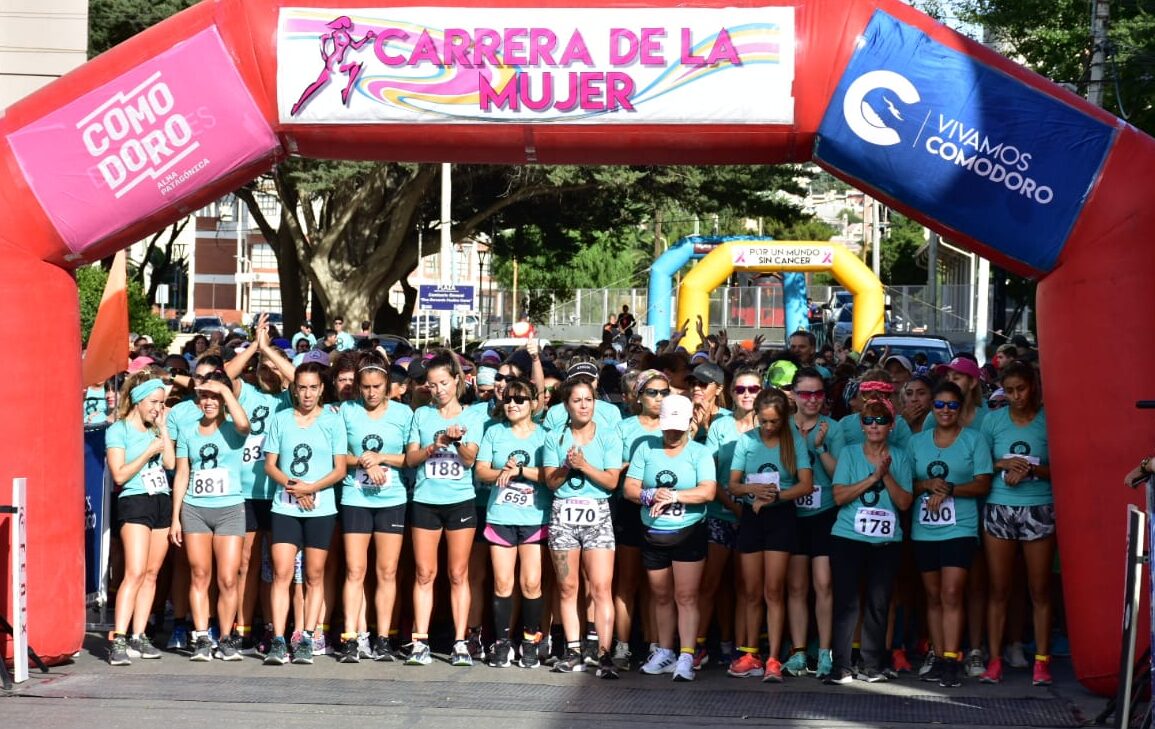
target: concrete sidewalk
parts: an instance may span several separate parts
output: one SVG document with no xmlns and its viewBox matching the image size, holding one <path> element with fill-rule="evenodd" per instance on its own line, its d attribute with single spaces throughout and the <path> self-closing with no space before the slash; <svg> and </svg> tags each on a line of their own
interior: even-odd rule
<svg viewBox="0 0 1155 729">
<path fill-rule="evenodd" d="M 968 679 L 960 689 L 948 690 L 907 677 L 895 682 L 828 687 L 810 678 L 789 679 L 780 686 L 730 678 L 717 666 L 706 667 L 692 684 L 674 684 L 669 678 L 627 673 L 618 681 L 601 681 L 591 674 L 554 674 L 545 669 L 453 668 L 441 658 L 425 668 L 381 663 L 339 664 L 330 656 L 318 656 L 313 666 L 264 667 L 257 658 L 236 662 L 192 663 L 182 656 L 167 653 L 160 661 L 135 660 L 133 666 L 113 668 L 104 663 L 104 641 L 91 635 L 74 663 L 31 678 L 0 704 L 5 727 L 139 727 L 142 722 L 224 729 L 253 726 L 312 727 L 334 722 L 371 721 L 374 726 L 407 727 L 432 721 L 469 721 L 471 728 L 637 727 L 651 725 L 666 727 L 743 726 L 768 727 L 876 727 L 936 725 L 946 727 L 1077 727 L 1095 716 L 1106 702 L 1088 693 L 1074 680 L 1069 661 L 1056 658 L 1054 687 L 1031 687 L 1029 671 L 1010 671 L 1004 684 L 989 687 Z"/>
</svg>

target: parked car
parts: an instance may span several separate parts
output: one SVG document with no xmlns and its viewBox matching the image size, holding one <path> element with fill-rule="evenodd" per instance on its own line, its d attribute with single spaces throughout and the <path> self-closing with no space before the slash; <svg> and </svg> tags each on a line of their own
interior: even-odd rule
<svg viewBox="0 0 1155 729">
<path fill-rule="evenodd" d="M 830 327 L 830 341 L 836 343 L 840 343 L 851 337 L 853 333 L 853 302 L 841 306 L 834 313 Z"/>
<path fill-rule="evenodd" d="M 915 355 L 920 353 L 925 355 L 930 366 L 951 361 L 955 355 L 955 351 L 950 341 L 940 336 L 928 335 L 901 334 L 903 335 L 875 335 L 868 340 L 865 351 L 875 351 L 880 357 L 885 351 L 890 355 L 904 355 L 913 362 Z"/>
<path fill-rule="evenodd" d="M 197 316 L 193 318 L 191 324 L 184 324 L 185 331 L 208 335 L 215 331 L 219 331 L 227 334 L 228 330 L 222 318 L 218 315 L 211 315 L 209 316 Z"/>
<path fill-rule="evenodd" d="M 409 339 L 398 335 L 390 334 L 372 334 L 368 335 L 358 334 L 354 334 L 354 339 L 359 347 L 364 340 L 369 339 L 376 339 L 380 346 L 384 348 L 392 359 L 399 348 L 408 349 L 412 349 L 412 344 Z"/>
<path fill-rule="evenodd" d="M 482 341 L 474 350 L 484 351 L 488 349 L 494 350 L 500 353 L 503 358 L 507 356 L 517 349 L 524 346 L 528 340 L 524 338 L 504 337 L 500 338 L 493 338 Z M 546 339 L 537 339 L 539 346 L 543 348 L 551 345 L 551 341 Z"/>
<path fill-rule="evenodd" d="M 409 330 L 411 340 L 418 340 L 439 339 L 441 336 L 441 327 L 440 312 L 434 313 L 435 314 L 412 316 L 411 323 Z"/>
</svg>

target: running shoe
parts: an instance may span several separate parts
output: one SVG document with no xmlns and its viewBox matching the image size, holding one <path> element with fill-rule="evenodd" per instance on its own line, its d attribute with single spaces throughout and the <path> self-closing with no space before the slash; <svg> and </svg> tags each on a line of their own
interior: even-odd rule
<svg viewBox="0 0 1155 729">
<path fill-rule="evenodd" d="M 315 655 L 330 655 L 333 651 L 323 630 L 317 629 L 312 635 L 313 647 L 313 651 Z"/>
<path fill-rule="evenodd" d="M 271 640 L 265 655 L 264 661 L 264 665 L 284 665 L 289 662 L 288 647 L 283 636 L 276 636 Z"/>
<path fill-rule="evenodd" d="M 543 664 L 551 667 L 556 664 L 558 659 L 553 654 L 553 637 L 550 635 L 546 635 L 537 643 L 538 657 L 539 664 Z"/>
<path fill-rule="evenodd" d="M 695 651 L 692 658 L 693 668 L 695 671 L 700 670 L 705 666 L 709 664 L 710 658 L 709 653 L 705 646 L 699 645 Z"/>
<path fill-rule="evenodd" d="M 586 668 L 583 658 L 580 652 L 568 647 L 562 657 L 557 660 L 552 669 L 555 672 L 567 673 L 572 672 L 584 672 Z"/>
<path fill-rule="evenodd" d="M 292 664 L 310 665 L 314 663 L 315 645 L 313 637 L 307 632 L 301 635 L 300 641 L 294 646 L 292 660 Z"/>
<path fill-rule="evenodd" d="M 244 658 L 240 653 L 237 644 L 237 639 L 231 635 L 225 635 L 219 639 L 216 651 L 216 657 L 224 661 L 240 661 Z"/>
<path fill-rule="evenodd" d="M 1037 687 L 1051 686 L 1053 682 L 1052 675 L 1050 669 L 1050 657 L 1044 660 L 1036 659 L 1034 663 L 1033 672 L 1032 684 Z"/>
<path fill-rule="evenodd" d="M 367 632 L 358 633 L 357 642 L 358 657 L 362 659 L 373 659 L 374 655 L 370 640 L 370 634 Z"/>
<path fill-rule="evenodd" d="M 257 641 L 256 648 L 256 655 L 264 657 L 267 654 L 275 637 L 273 632 L 273 628 L 271 624 L 266 624 L 263 629 L 261 638 Z"/>
<path fill-rule="evenodd" d="M 598 667 L 596 670 L 596 677 L 609 680 L 615 680 L 619 678 L 619 674 L 612 655 L 607 651 L 601 654 L 599 658 Z"/>
<path fill-rule="evenodd" d="M 598 667 L 599 650 L 598 639 L 595 637 L 587 637 L 583 642 L 581 652 L 583 660 L 586 666 L 594 668 Z"/>
<path fill-rule="evenodd" d="M 514 658 L 514 649 L 512 643 L 509 639 L 502 639 L 495 642 L 491 648 L 488 660 L 488 666 L 502 668 L 511 666 Z"/>
<path fill-rule="evenodd" d="M 523 638 L 521 643 L 520 658 L 519 664 L 521 668 L 531 669 L 539 667 L 541 663 L 539 655 L 539 647 L 542 637 L 540 633 L 536 633 L 533 639 Z"/>
<path fill-rule="evenodd" d="M 806 675 L 807 671 L 807 658 L 805 650 L 798 650 L 791 654 L 785 664 L 782 664 L 782 668 L 787 674 L 797 677 Z"/>
<path fill-rule="evenodd" d="M 430 649 L 427 643 L 415 639 L 411 645 L 411 651 L 409 657 L 405 660 L 405 665 L 428 665 L 432 663 L 432 657 Z"/>
<path fill-rule="evenodd" d="M 358 642 L 357 638 L 350 638 L 342 640 L 339 647 L 338 660 L 341 663 L 355 664 L 360 662 L 360 654 Z"/>
<path fill-rule="evenodd" d="M 1022 643 L 1018 642 L 1013 642 L 1004 650 L 1004 661 L 1008 667 L 1016 669 L 1025 669 L 1030 665 L 1026 656 Z"/>
<path fill-rule="evenodd" d="M 213 651 L 211 638 L 206 633 L 202 633 L 196 639 L 192 654 L 188 660 L 198 662 L 210 662 L 213 658 Z"/>
<path fill-rule="evenodd" d="M 833 670 L 832 649 L 819 649 L 818 656 L 818 661 L 816 671 L 816 677 L 822 680 L 824 680 L 830 676 Z"/>
<path fill-rule="evenodd" d="M 465 641 L 467 648 L 467 652 L 473 661 L 484 662 L 487 657 L 480 628 L 468 628 L 467 635 Z M 472 660 L 471 662 L 466 665 L 472 665 Z"/>
<path fill-rule="evenodd" d="M 982 650 L 977 648 L 972 650 L 967 654 L 965 671 L 968 676 L 976 678 L 982 676 L 985 672 L 986 668 L 983 656 Z"/>
<path fill-rule="evenodd" d="M 131 660 L 128 651 L 128 643 L 126 639 L 123 635 L 117 635 L 110 641 L 108 655 L 108 663 L 112 666 L 124 666 L 131 665 Z"/>
<path fill-rule="evenodd" d="M 371 657 L 374 661 L 383 662 L 395 662 L 396 656 L 388 639 L 384 636 L 373 636 L 372 643 L 372 652 Z"/>
<path fill-rule="evenodd" d="M 988 662 L 986 670 L 979 678 L 980 683 L 989 684 L 997 684 L 1002 682 L 1003 676 L 1003 661 L 999 658 L 994 658 Z"/>
<path fill-rule="evenodd" d="M 904 648 L 897 648 L 892 650 L 891 661 L 891 666 L 895 672 L 902 673 L 913 672 L 913 667 L 907 656 Z"/>
<path fill-rule="evenodd" d="M 783 680 L 782 670 L 783 672 L 783 665 L 777 658 L 771 657 L 766 660 L 764 670 L 763 682 L 776 683 L 781 683 Z"/>
<path fill-rule="evenodd" d="M 678 659 L 677 655 L 670 649 L 660 648 L 653 653 L 649 659 L 640 669 L 641 672 L 650 675 L 657 675 L 669 673 L 673 673 Z"/>
<path fill-rule="evenodd" d="M 261 653 L 258 641 L 254 636 L 252 630 L 242 636 L 239 648 L 239 652 L 242 656 L 246 656 L 250 657 L 260 655 Z"/>
<path fill-rule="evenodd" d="M 946 660 L 935 656 L 930 665 L 925 671 L 920 670 L 919 675 L 920 680 L 926 682 L 937 682 L 941 680 L 943 671 L 943 665 Z"/>
<path fill-rule="evenodd" d="M 288 643 L 290 650 L 294 650 L 301 640 L 303 636 L 303 632 L 299 630 L 294 630 L 291 635 L 290 639 Z"/>
<path fill-rule="evenodd" d="M 450 657 L 450 665 L 457 667 L 469 667 L 473 665 L 474 660 L 471 654 L 470 647 L 466 640 L 459 640 L 454 645 Z M 479 652 L 484 656 L 484 648 Z"/>
<path fill-rule="evenodd" d="M 153 644 L 147 634 L 141 634 L 141 635 L 127 640 L 128 650 L 128 654 L 131 658 L 154 659 L 160 659 L 162 655 L 161 651 Z"/>
<path fill-rule="evenodd" d="M 630 670 L 631 658 L 631 653 L 628 642 L 617 641 L 614 647 L 612 658 L 614 664 L 618 671 L 627 672 Z"/>
<path fill-rule="evenodd" d="M 693 681 L 695 677 L 694 655 L 687 653 L 680 653 L 677 659 L 675 667 L 673 671 L 673 680 L 676 682 L 686 682 Z"/>
<path fill-rule="evenodd" d="M 871 667 L 859 672 L 857 678 L 868 683 L 886 682 L 888 678 L 881 670 Z"/>
<path fill-rule="evenodd" d="M 918 671 L 918 673 L 920 680 L 933 668 L 938 656 L 933 649 L 928 649 L 925 654 L 923 662 Z"/>
<path fill-rule="evenodd" d="M 217 648 L 219 643 L 220 635 L 219 625 L 215 621 L 211 621 L 208 630 L 209 637 L 213 648 Z"/>
<path fill-rule="evenodd" d="M 166 644 L 166 650 L 179 652 L 188 650 L 190 644 L 189 631 L 186 622 L 182 620 L 174 621 L 173 629 Z"/>
<path fill-rule="evenodd" d="M 757 655 L 741 651 L 739 656 L 729 667 L 727 671 L 728 675 L 741 678 L 750 677 L 762 677 L 764 672 L 763 665 Z"/>
<path fill-rule="evenodd" d="M 941 678 L 939 682 L 940 687 L 947 688 L 955 688 L 961 686 L 961 680 L 960 676 L 961 672 L 958 660 L 948 660 L 944 662 Z"/>
<path fill-rule="evenodd" d="M 853 683 L 854 677 L 849 671 L 840 669 L 836 671 L 832 669 L 831 673 L 825 676 L 822 682 L 826 685 L 848 685 Z"/>
</svg>

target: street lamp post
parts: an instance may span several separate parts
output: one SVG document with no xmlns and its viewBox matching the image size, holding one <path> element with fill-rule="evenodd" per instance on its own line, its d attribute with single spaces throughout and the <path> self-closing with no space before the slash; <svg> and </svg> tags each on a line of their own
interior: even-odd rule
<svg viewBox="0 0 1155 729">
<path fill-rule="evenodd" d="M 489 321 L 486 315 L 485 302 L 483 295 L 483 283 L 486 259 L 491 255 L 489 250 L 478 243 L 477 248 L 477 253 L 479 264 L 477 286 L 477 307 L 479 318 L 479 330 L 484 325 L 485 336 L 489 337 Z"/>
</svg>

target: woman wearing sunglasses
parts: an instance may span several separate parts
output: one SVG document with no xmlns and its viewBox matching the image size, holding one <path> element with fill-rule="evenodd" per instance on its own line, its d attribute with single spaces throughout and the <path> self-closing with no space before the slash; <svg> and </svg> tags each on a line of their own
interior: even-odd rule
<svg viewBox="0 0 1155 729">
<path fill-rule="evenodd" d="M 786 393 L 776 389 L 764 389 L 757 395 L 754 405 L 760 427 L 741 436 L 736 443 L 729 478 L 729 491 L 743 503 L 738 532 L 739 564 L 742 576 L 742 609 L 745 614 L 739 656 L 727 670 L 734 677 L 762 676 L 768 682 L 782 682 L 781 643 L 785 617 L 785 583 L 790 556 L 797 548 L 797 501 L 813 492 L 813 474 L 808 450 L 804 441 L 791 427 L 791 405 Z M 759 629 L 764 615 L 768 627 L 769 651 L 764 666 L 758 658 Z"/>
<path fill-rule="evenodd" d="M 932 392 L 932 405 L 936 423 L 934 428 L 917 434 L 912 440 L 911 451 L 914 461 L 916 507 L 913 516 L 912 537 L 916 561 L 927 597 L 927 621 L 932 644 L 937 655 L 928 672 L 920 677 L 925 681 L 938 681 L 941 687 L 952 688 L 960 685 L 961 665 L 960 651 L 964 624 L 964 603 L 968 573 L 978 545 L 979 499 L 989 493 L 992 469 L 989 445 L 977 430 L 962 427 L 960 420 L 964 394 L 953 382 L 941 382 Z"/>
<path fill-rule="evenodd" d="M 341 517 L 345 558 L 345 578 L 343 591 L 344 621 L 339 660 L 344 663 L 356 663 L 364 656 L 379 661 L 394 661 L 395 657 L 388 640 L 396 601 L 398 565 L 406 522 L 407 494 L 401 470 L 405 465 L 405 444 L 412 425 L 413 413 L 404 404 L 389 401 L 390 378 L 384 358 L 375 352 L 362 355 L 356 374 L 355 386 L 360 398 L 340 404 L 340 413 L 344 426 L 347 450 L 346 463 L 347 473 L 341 488 Z M 377 634 L 370 640 L 367 632 L 365 582 L 371 541 L 375 550 L 376 587 L 372 602 Z"/>
<path fill-rule="evenodd" d="M 707 551 L 707 534 L 704 521 L 706 504 L 714 499 L 716 471 L 709 447 L 688 439 L 693 407 L 691 401 L 684 396 L 672 395 L 661 399 L 659 426 L 662 434 L 659 443 L 643 442 L 632 456 L 624 483 L 626 497 L 641 504 L 645 539 L 642 552 L 656 617 L 659 645 L 640 670 L 649 675 L 672 673 L 675 681 L 694 681 L 695 638 L 699 628 L 698 594 Z M 680 637 L 681 645 L 678 654 L 674 650 L 675 633 Z"/>
<path fill-rule="evenodd" d="M 510 636 L 514 610 L 513 597 L 515 575 L 520 574 L 522 628 L 520 666 L 527 668 L 537 667 L 543 609 L 542 577 L 543 549 L 547 534 L 547 517 L 551 495 L 542 482 L 541 466 L 546 432 L 533 422 L 532 416 L 537 397 L 536 387 L 524 379 L 510 378 L 505 384 L 500 405 L 502 409 L 499 421 L 487 429 L 481 443 L 476 466 L 477 477 L 481 482 L 490 484 L 484 535 L 489 544 L 494 581 L 492 602 L 496 640 L 488 663 L 495 667 L 509 667 L 514 661 L 514 642 Z"/>
<path fill-rule="evenodd" d="M 838 422 L 844 445 L 856 445 L 864 442 L 864 435 L 858 415 L 868 401 L 885 398 L 891 405 L 891 409 L 897 409 L 896 392 L 891 376 L 884 370 L 875 368 L 864 373 L 860 379 L 854 395 L 850 400 L 852 413 L 841 418 Z M 899 418 L 893 423 L 889 436 L 889 442 L 892 447 L 906 449 L 913 434 L 911 428 L 904 419 Z"/>
<path fill-rule="evenodd" d="M 792 419 L 794 430 L 804 439 L 812 465 L 815 491 L 795 501 L 798 517 L 798 546 L 790 559 L 787 589 L 792 652 L 783 669 L 793 676 L 804 676 L 807 671 L 806 647 L 809 624 L 809 596 L 812 583 L 815 595 L 815 615 L 819 644 L 817 678 L 825 678 L 832 670 L 831 634 L 832 628 L 832 593 L 830 559 L 831 532 L 837 515 L 832 490 L 832 479 L 843 444 L 837 422 L 822 413 L 826 398 L 825 382 L 817 368 L 801 368 L 794 374 L 793 395 L 797 410 Z"/>
<path fill-rule="evenodd" d="M 209 633 L 209 583 L 214 571 L 214 556 L 218 592 L 216 612 L 220 633 L 218 655 L 223 661 L 243 660 L 232 635 L 239 604 L 237 587 L 245 529 L 245 513 L 242 477 L 244 446 L 250 427 L 247 415 L 234 394 L 233 384 L 223 371 L 215 371 L 196 381 L 194 392 L 202 417 L 195 427 L 182 428 L 177 445 L 170 539 L 177 547 L 184 545 L 191 571 L 190 598 L 194 628 L 192 661 L 212 661 L 213 648 Z"/>
<path fill-rule="evenodd" d="M 834 499 L 839 508 L 832 534 L 830 558 L 834 601 L 833 614 L 833 669 L 824 681 L 829 685 L 846 685 L 854 679 L 851 670 L 851 646 L 860 611 L 860 584 L 865 578 L 864 615 L 861 634 L 861 655 L 865 667 L 861 677 L 868 682 L 886 681 L 887 675 L 883 671 L 889 603 L 901 556 L 902 529 L 899 517 L 912 503 L 912 465 L 907 452 L 888 443 L 895 424 L 895 409 L 889 398 L 869 398 L 858 416 L 863 442 L 842 448 L 832 480 Z"/>
<path fill-rule="evenodd" d="M 631 650 L 629 646 L 636 606 L 643 577 L 642 551 L 643 543 L 642 509 L 638 503 L 626 498 L 620 489 L 611 499 L 615 540 L 614 592 L 616 641 L 613 654 L 614 665 L 621 671 L 630 671 Z M 622 479 L 631 459 L 643 443 L 657 444 L 661 442 L 660 413 L 661 403 L 671 395 L 670 383 L 665 374 L 658 370 L 649 369 L 634 375 L 633 390 L 638 413 L 623 420 L 618 429 L 623 445 Z M 643 633 L 647 639 L 657 638 L 648 619 L 648 611 L 643 611 Z"/>
<path fill-rule="evenodd" d="M 735 569 L 733 557 L 738 547 L 738 518 L 742 511 L 741 504 L 733 498 L 728 489 L 730 471 L 736 443 L 742 436 L 758 427 L 754 406 L 755 401 L 762 388 L 762 373 L 757 367 L 739 368 L 734 374 L 730 390 L 734 408 L 731 414 L 718 418 L 710 429 L 707 442 L 717 455 L 717 487 L 715 497 L 706 507 L 706 521 L 708 536 L 707 556 L 699 598 L 700 621 L 695 658 L 695 670 L 708 664 L 709 658 L 706 648 L 706 634 L 713 618 L 717 616 L 721 641 L 721 664 L 727 666 L 733 661 L 735 635 L 743 632 L 745 611 L 736 609 L 736 596 L 741 593 L 740 570 Z"/>
<path fill-rule="evenodd" d="M 988 555 L 991 588 L 988 614 L 990 661 L 980 680 L 985 683 L 999 683 L 1002 679 L 1002 646 L 1016 554 L 1021 546 L 1025 563 L 1032 606 L 1036 651 L 1032 682 L 1037 686 L 1050 686 L 1051 574 L 1055 548 L 1055 511 L 1051 484 L 1045 410 L 1041 402 L 1041 392 L 1036 372 L 1029 364 L 1014 361 L 1002 371 L 1002 384 L 1010 406 L 992 412 L 984 421 L 982 431 L 990 443 L 996 473 L 984 513 L 984 547 Z"/>
<path fill-rule="evenodd" d="M 546 484 L 554 493 L 549 526 L 549 547 L 558 585 L 561 618 L 566 640 L 566 651 L 553 668 L 559 672 L 585 671 L 585 663 L 581 654 L 581 622 L 578 606 L 579 570 L 585 575 L 588 592 L 593 603 L 599 654 L 597 676 L 617 679 L 618 674 L 610 653 L 613 635 L 614 609 L 612 588 L 615 544 L 609 498 L 618 485 L 622 462 L 623 445 L 616 427 L 604 427 L 595 421 L 595 391 L 592 377 L 576 373 L 568 379 L 562 389 L 562 401 L 569 416 L 564 428 L 547 436 L 543 460 Z"/>
</svg>

